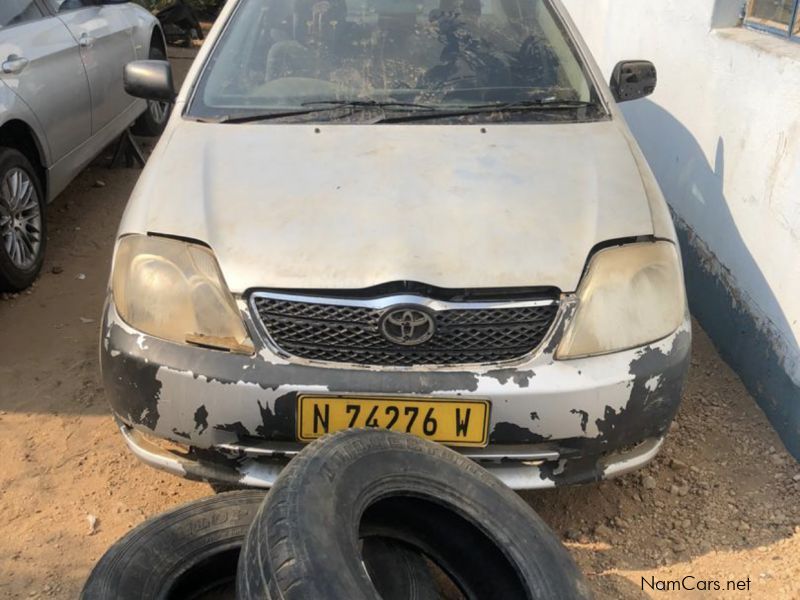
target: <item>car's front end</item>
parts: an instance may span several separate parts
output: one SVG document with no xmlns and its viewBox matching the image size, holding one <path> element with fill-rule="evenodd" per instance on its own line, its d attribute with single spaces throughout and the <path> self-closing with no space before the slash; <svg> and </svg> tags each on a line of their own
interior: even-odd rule
<svg viewBox="0 0 800 600">
<path fill-rule="evenodd" d="M 227 7 L 210 42 L 223 50 L 205 50 L 184 89 L 167 130 L 139 183 L 120 226 L 101 343 L 101 356 L 107 394 L 129 448 L 148 464 L 185 476 L 267 487 L 302 445 L 326 433 L 348 427 L 386 427 L 437 440 L 473 458 L 515 489 L 531 489 L 594 481 L 640 468 L 656 455 L 677 409 L 689 361 L 691 335 L 678 247 L 664 199 L 614 105 L 585 81 L 584 100 L 493 105 L 491 110 L 469 104 L 349 103 L 347 109 L 298 107 L 269 114 L 214 114 L 213 67 L 226 64 L 225 44 L 215 40 L 226 27 L 234 31 L 258 1 L 242 0 Z M 256 88 L 256 93 L 317 94 L 329 89 L 315 79 L 280 77 Z"/>
<path fill-rule="evenodd" d="M 111 302 L 106 312 L 102 356 L 107 391 L 128 445 L 138 457 L 151 465 L 189 477 L 269 487 L 287 461 L 302 448 L 297 409 L 302 398 L 329 398 L 336 403 L 356 399 L 422 399 L 445 403 L 460 402 L 469 407 L 472 400 L 489 402 L 488 446 L 455 447 L 475 459 L 516 490 L 595 481 L 634 470 L 649 462 L 656 455 L 678 406 L 690 348 L 690 324 L 684 320 L 675 332 L 655 343 L 599 357 L 557 361 L 556 353 L 564 331 L 574 319 L 577 302 L 573 296 L 558 300 L 552 322 L 538 349 L 521 359 L 505 362 L 431 368 L 369 368 L 279 356 L 265 334 L 258 311 L 239 303 L 259 348 L 253 355 L 178 344 L 141 333 L 124 322 Z M 282 305 L 289 310 L 330 310 L 331 305 L 308 304 L 307 298 L 295 296 Z M 408 294 L 396 299 L 408 307 Z M 509 305 L 497 312 L 522 310 Z M 389 295 L 380 303 L 396 301 Z"/>
</svg>

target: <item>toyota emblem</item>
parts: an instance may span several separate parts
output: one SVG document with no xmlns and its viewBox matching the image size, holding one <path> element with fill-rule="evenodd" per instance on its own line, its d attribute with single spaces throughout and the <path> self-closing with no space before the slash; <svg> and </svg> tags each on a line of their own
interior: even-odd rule
<svg viewBox="0 0 800 600">
<path fill-rule="evenodd" d="M 387 340 L 395 344 L 406 346 L 413 346 L 421 344 L 431 339 L 435 332 L 435 323 L 433 317 L 425 311 L 414 308 L 402 307 L 392 309 L 385 313 L 380 323 L 381 333 Z"/>
</svg>

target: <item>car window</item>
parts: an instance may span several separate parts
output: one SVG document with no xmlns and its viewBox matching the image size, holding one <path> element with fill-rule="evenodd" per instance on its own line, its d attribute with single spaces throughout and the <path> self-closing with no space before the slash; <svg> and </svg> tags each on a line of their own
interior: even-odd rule
<svg viewBox="0 0 800 600">
<path fill-rule="evenodd" d="M 98 4 L 97 0 L 46 0 L 51 7 L 56 12 L 62 12 L 91 6 L 95 6 Z"/>
<path fill-rule="evenodd" d="M 569 33 L 548 0 L 242 0 L 226 31 L 207 62 L 192 109 L 197 116 L 233 115 L 250 110 L 293 110 L 313 102 L 357 98 L 370 101 L 416 103 L 443 109 L 487 103 L 511 103 L 545 101 L 590 102 L 597 96 Z"/>
<path fill-rule="evenodd" d="M 42 12 L 33 0 L 3 0 L 0 3 L 0 27 L 4 27 L 11 26 L 28 21 L 34 20 L 44 16 Z"/>
</svg>

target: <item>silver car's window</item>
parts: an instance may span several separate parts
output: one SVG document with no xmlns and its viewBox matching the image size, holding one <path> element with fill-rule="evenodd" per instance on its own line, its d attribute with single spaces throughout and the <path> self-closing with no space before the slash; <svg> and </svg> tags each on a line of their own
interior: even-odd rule
<svg viewBox="0 0 800 600">
<path fill-rule="evenodd" d="M 47 0 L 48 3 L 55 12 L 65 12 L 65 11 L 83 8 L 89 6 L 94 6 L 98 5 L 98 0 Z"/>
<path fill-rule="evenodd" d="M 33 20 L 43 17 L 43 13 L 33 0 L 2 0 L 0 3 L 0 27 L 6 27 Z"/>
<path fill-rule="evenodd" d="M 570 38 L 548 0 L 242 0 L 205 67 L 189 113 L 195 116 L 223 117 L 261 110 L 292 110 L 325 100 L 351 100 L 421 104 L 441 110 L 490 103 L 551 102 L 592 102 L 596 95 L 586 70 Z"/>
</svg>

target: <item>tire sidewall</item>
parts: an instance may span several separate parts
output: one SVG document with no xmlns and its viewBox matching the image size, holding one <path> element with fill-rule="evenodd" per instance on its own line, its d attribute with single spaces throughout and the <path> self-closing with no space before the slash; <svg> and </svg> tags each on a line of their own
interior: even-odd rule
<svg viewBox="0 0 800 600">
<path fill-rule="evenodd" d="M 166 598 L 171 585 L 196 564 L 216 554 L 242 547 L 247 530 L 264 498 L 264 491 L 250 490 L 220 494 L 184 505 L 147 520 L 114 544 L 104 555 L 91 572 L 81 595 L 81 600 L 99 600 L 112 597 L 118 600 L 141 600 Z"/>
<path fill-rule="evenodd" d="M 4 178 L 7 172 L 13 168 L 23 169 L 33 183 L 37 195 L 41 217 L 41 241 L 38 254 L 34 263 L 29 269 L 23 270 L 14 265 L 4 246 L 0 239 L 0 290 L 20 291 L 28 287 L 34 282 L 42 267 L 44 260 L 47 242 L 46 201 L 40 176 L 27 158 L 14 148 L 0 147 L 0 182 Z"/>
<path fill-rule="evenodd" d="M 246 556 L 242 557 L 251 577 L 258 561 L 271 555 L 270 549 L 278 536 L 286 537 L 286 527 L 268 529 L 269 515 L 286 511 L 291 523 L 289 556 L 298 557 L 295 570 L 284 579 L 304 579 L 308 586 L 303 592 L 309 597 L 327 596 L 333 598 L 359 597 L 376 598 L 374 588 L 360 566 L 357 545 L 359 525 L 364 511 L 377 500 L 398 495 L 417 497 L 434 502 L 456 513 L 490 538 L 514 567 L 525 586 L 534 591 L 533 597 L 583 598 L 588 595 L 584 581 L 568 552 L 537 514 L 516 494 L 475 463 L 442 446 L 386 432 L 350 432 L 333 435 L 339 441 L 305 457 L 301 454 L 292 461 L 302 460 L 295 470 L 291 464 L 279 478 L 248 533 Z M 285 584 L 268 572 L 264 579 L 275 592 Z M 293 499 L 302 498 L 302 509 L 292 508 Z M 277 565 L 261 565 L 265 572 Z M 240 566 L 239 582 L 244 580 Z"/>
</svg>

